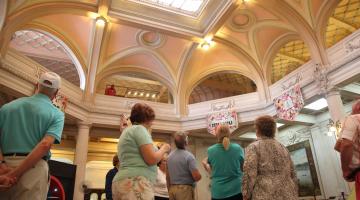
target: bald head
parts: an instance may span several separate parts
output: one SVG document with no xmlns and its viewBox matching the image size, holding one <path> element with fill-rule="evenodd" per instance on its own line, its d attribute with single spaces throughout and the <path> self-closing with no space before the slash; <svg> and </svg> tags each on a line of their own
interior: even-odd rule
<svg viewBox="0 0 360 200">
<path fill-rule="evenodd" d="M 178 149 L 185 149 L 185 147 L 187 144 L 188 143 L 187 138 L 188 137 L 186 132 L 176 132 L 174 136 L 174 140 L 175 144 Z"/>
</svg>

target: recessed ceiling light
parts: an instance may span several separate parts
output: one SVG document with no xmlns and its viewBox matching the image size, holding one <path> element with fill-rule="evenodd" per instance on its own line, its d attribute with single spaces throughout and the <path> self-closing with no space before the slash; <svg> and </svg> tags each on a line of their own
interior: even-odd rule
<svg viewBox="0 0 360 200">
<path fill-rule="evenodd" d="M 152 98 L 155 98 L 156 96 L 156 94 L 154 94 L 153 93 Z"/>
<path fill-rule="evenodd" d="M 141 91 L 140 96 L 143 96 L 145 94 L 142 92 Z"/>
<path fill-rule="evenodd" d="M 146 97 L 149 97 L 151 95 L 148 93 L 147 92 Z"/>
<path fill-rule="evenodd" d="M 131 93 L 131 91 L 128 91 L 127 94 L 130 95 Z"/>
<path fill-rule="evenodd" d="M 139 93 L 137 92 L 135 92 L 134 95 L 135 96 Z"/>
<path fill-rule="evenodd" d="M 279 128 L 285 125 L 286 124 L 280 123 L 276 123 L 276 127 Z"/>
<path fill-rule="evenodd" d="M 106 19 L 105 18 L 100 16 L 101 17 L 96 18 L 96 25 L 100 26 L 104 26 L 106 23 Z"/>
<path fill-rule="evenodd" d="M 328 106 L 326 99 L 322 98 L 320 99 L 319 99 L 305 106 L 304 108 L 314 110 L 320 110 Z"/>
</svg>

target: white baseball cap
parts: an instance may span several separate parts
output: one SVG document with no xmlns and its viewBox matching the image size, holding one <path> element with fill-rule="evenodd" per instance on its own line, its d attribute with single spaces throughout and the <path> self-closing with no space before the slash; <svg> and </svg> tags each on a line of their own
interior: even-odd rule
<svg viewBox="0 0 360 200">
<path fill-rule="evenodd" d="M 50 88 L 59 89 L 61 85 L 61 79 L 59 75 L 53 72 L 45 72 L 40 76 L 39 83 L 40 84 L 46 87 Z"/>
</svg>

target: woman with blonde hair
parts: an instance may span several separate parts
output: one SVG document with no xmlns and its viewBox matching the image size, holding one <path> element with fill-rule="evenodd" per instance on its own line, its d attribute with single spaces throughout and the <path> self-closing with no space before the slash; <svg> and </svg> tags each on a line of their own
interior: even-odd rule
<svg viewBox="0 0 360 200">
<path fill-rule="evenodd" d="M 208 157 L 203 160 L 202 163 L 205 169 L 211 176 L 211 192 L 212 200 L 216 200 L 220 199 L 225 200 L 242 200 L 241 188 L 242 176 L 242 167 L 244 160 L 244 156 L 243 149 L 240 145 L 230 142 L 230 127 L 226 124 L 222 124 L 216 128 L 215 132 L 218 142 L 219 143 L 215 144 L 208 148 Z"/>
</svg>

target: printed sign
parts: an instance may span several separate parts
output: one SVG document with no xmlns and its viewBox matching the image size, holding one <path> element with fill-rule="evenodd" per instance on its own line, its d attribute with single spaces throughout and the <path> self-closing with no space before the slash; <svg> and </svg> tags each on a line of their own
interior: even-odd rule
<svg viewBox="0 0 360 200">
<path fill-rule="evenodd" d="M 238 120 L 236 111 L 230 111 L 231 110 L 227 111 L 218 112 L 210 114 L 209 114 L 207 118 L 208 126 L 207 128 L 209 133 L 215 135 L 215 129 L 218 125 L 223 124 L 228 124 L 230 128 L 231 133 L 232 132 L 238 128 Z"/>
</svg>

